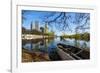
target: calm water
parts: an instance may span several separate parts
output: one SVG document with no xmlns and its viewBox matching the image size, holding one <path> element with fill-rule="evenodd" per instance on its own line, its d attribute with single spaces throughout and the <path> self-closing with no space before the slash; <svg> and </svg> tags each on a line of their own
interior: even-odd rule
<svg viewBox="0 0 100 73">
<path fill-rule="evenodd" d="M 79 47 L 85 49 L 83 48 L 87 49 L 85 48 L 89 49 L 90 47 L 90 42 L 85 41 L 81 40 L 69 39 L 60 40 L 59 36 L 58 38 L 51 39 L 47 39 L 41 40 L 43 39 L 31 40 L 23 40 L 22 43 L 22 47 L 29 50 L 34 51 L 39 51 L 48 53 L 51 58 L 53 57 L 51 56 L 55 56 L 55 55 L 55 53 L 57 57 L 56 48 L 57 44 L 59 43 L 63 43 L 67 45 L 70 45 Z M 55 57 L 57 61 L 59 59 L 60 58 L 56 57 Z M 55 60 L 54 58 L 53 60 Z"/>
</svg>

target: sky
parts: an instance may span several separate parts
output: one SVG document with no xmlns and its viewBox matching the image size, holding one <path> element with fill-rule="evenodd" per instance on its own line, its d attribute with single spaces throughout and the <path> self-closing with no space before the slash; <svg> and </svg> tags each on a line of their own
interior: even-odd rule
<svg viewBox="0 0 100 73">
<path fill-rule="evenodd" d="M 22 10 L 22 26 L 26 28 L 26 29 L 30 29 L 30 24 L 36 22 L 34 21 L 39 21 L 39 27 L 44 27 L 45 23 L 44 24 L 45 16 L 46 15 L 47 15 L 51 13 L 56 13 L 56 15 L 60 13 L 61 12 L 54 12 L 46 11 L 42 11 L 28 10 Z M 65 34 L 73 34 L 76 32 L 74 30 L 76 26 L 74 23 L 70 22 L 69 21 L 70 29 L 73 31 L 69 31 L 66 27 L 66 30 L 59 30 L 61 29 L 61 25 L 58 29 L 57 26 L 54 26 L 58 24 L 52 23 L 52 24 L 50 27 L 48 24 L 49 31 L 53 30 L 54 31 L 56 35 L 62 35 L 64 31 Z M 78 14 L 80 13 L 72 12 L 67 12 L 65 13 L 72 15 L 70 16 L 74 17 L 68 20 L 75 20 L 74 16 L 76 15 L 74 14 Z M 89 15 L 90 18 L 90 14 L 89 13 L 84 13 L 88 15 Z M 87 24 L 91 25 L 90 24 L 89 22 L 91 21 L 89 20 Z M 83 20 L 83 24 L 84 22 L 86 20 Z M 89 29 L 86 31 L 89 32 Z M 54 17 L 49 18 L 51 19 Z M 82 23 L 81 22 L 81 24 L 82 24 Z M 59 26 L 60 25 L 58 25 L 58 26 Z"/>
</svg>

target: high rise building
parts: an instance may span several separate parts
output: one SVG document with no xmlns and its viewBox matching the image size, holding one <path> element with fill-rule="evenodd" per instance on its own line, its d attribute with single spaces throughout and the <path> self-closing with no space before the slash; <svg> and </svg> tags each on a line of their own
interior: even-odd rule
<svg viewBox="0 0 100 73">
<path fill-rule="evenodd" d="M 31 30 L 39 30 L 39 22 L 37 21 L 33 22 L 32 20 L 31 25 Z"/>
<path fill-rule="evenodd" d="M 33 28 L 33 22 L 31 22 L 30 29 L 31 31 Z"/>
<path fill-rule="evenodd" d="M 38 30 L 39 30 L 39 22 L 37 21 L 35 21 L 35 29 Z"/>
<path fill-rule="evenodd" d="M 45 33 L 48 33 L 49 29 L 48 31 L 48 25 L 47 27 L 48 23 L 45 23 L 45 30 L 44 28 Z"/>
</svg>

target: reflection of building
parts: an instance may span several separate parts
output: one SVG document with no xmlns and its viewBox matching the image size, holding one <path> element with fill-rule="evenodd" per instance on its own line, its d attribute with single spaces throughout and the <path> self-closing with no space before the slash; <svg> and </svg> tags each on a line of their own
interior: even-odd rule
<svg viewBox="0 0 100 73">
<path fill-rule="evenodd" d="M 34 30 L 39 30 L 39 22 L 37 21 L 33 22 L 31 22 L 31 30 L 36 29 Z"/>
</svg>

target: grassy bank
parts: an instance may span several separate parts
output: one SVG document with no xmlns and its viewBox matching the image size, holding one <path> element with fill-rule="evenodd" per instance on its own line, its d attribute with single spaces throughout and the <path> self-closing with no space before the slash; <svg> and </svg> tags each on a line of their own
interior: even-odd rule
<svg viewBox="0 0 100 73">
<path fill-rule="evenodd" d="M 64 38 L 68 38 L 72 39 L 81 40 L 89 41 L 90 39 L 90 34 L 88 33 L 84 33 L 82 34 L 77 34 L 69 35 L 65 35 L 61 36 Z"/>
</svg>

